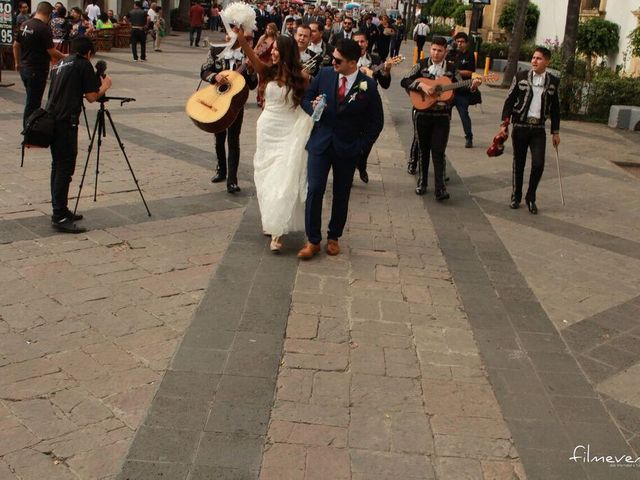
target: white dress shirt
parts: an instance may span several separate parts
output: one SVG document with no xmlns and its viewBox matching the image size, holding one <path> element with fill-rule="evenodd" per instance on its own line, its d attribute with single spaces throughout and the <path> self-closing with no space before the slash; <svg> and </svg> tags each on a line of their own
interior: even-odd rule
<svg viewBox="0 0 640 480">
<path fill-rule="evenodd" d="M 312 43 L 309 44 L 308 49 L 309 50 L 310 50 L 316 54 L 321 53 L 322 51 L 322 41 L 320 41 L 320 42 L 316 44 Z"/>
<path fill-rule="evenodd" d="M 358 68 L 363 67 L 369 68 L 371 65 L 371 60 L 366 53 L 360 57 L 358 61 L 357 66 Z"/>
<path fill-rule="evenodd" d="M 345 99 L 354 84 L 354 83 L 358 74 L 358 70 L 356 69 L 357 70 L 353 73 L 347 76 L 343 75 L 344 74 L 339 74 L 338 84 L 338 88 L 339 88 L 341 83 L 342 83 L 342 78 L 347 78 L 346 88 L 345 93 Z"/>
<path fill-rule="evenodd" d="M 546 71 L 540 74 L 533 72 L 532 79 L 532 87 L 533 95 L 527 115 L 527 117 L 531 117 L 541 119 L 542 95 L 544 88 L 546 77 Z"/>
</svg>

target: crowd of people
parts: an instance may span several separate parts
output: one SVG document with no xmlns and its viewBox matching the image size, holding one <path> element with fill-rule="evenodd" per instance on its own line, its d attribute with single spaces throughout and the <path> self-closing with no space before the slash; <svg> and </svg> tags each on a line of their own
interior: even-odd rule
<svg viewBox="0 0 640 480">
<path fill-rule="evenodd" d="M 235 20 L 215 5 L 208 12 L 220 18 L 206 22 L 210 27 L 227 29 L 227 46 L 212 46 L 199 74 L 203 80 L 217 86 L 228 83 L 229 70 L 241 73 L 249 89 L 255 89 L 262 112 L 257 124 L 254 178 L 265 234 L 271 236 L 271 249 L 278 253 L 283 247 L 283 237 L 290 232 L 304 230 L 308 240 L 297 256 L 308 260 L 320 252 L 323 199 L 330 170 L 333 174 L 333 197 L 325 251 L 332 256 L 340 253 L 339 240 L 346 224 L 350 193 L 356 169 L 363 183 L 368 183 L 367 158 L 385 123 L 378 87 L 390 88 L 392 69 L 404 31 L 401 19 L 365 14 L 359 20 L 344 12 L 307 6 L 303 10 L 273 1 L 252 6 L 235 3 L 233 7 L 251 11 L 250 26 Z M 473 146 L 468 107 L 477 96 L 482 79 L 475 75 L 475 62 L 466 33 L 455 34 L 456 49 L 449 53 L 447 41 L 441 37 L 431 37 L 428 55 L 413 66 L 399 83 L 409 94 L 434 101 L 427 107 L 413 106 L 414 139 L 408 169 L 417 176 L 416 194 L 423 195 L 427 192 L 429 162 L 434 162 L 434 198 L 440 202 L 450 198 L 446 188 L 445 158 L 453 106 L 460 112 L 468 149 Z M 95 93 L 104 93 L 112 84 L 106 76 L 98 82 L 88 79 L 87 61 L 94 51 L 77 35 L 72 60 L 54 46 L 55 20 L 60 17 L 59 7 L 41 1 L 34 17 L 26 20 L 14 45 L 14 56 L 27 92 L 25 119 L 40 105 L 50 61 L 59 61 L 52 77 L 48 107 L 54 106 L 61 122 L 72 126 L 76 136 L 65 140 L 65 145 L 77 145 L 77 123 L 82 95 L 95 100 Z M 513 124 L 514 168 L 511 208 L 518 208 L 523 196 L 523 173 L 528 149 L 532 152 L 532 171 L 525 202 L 530 212 L 537 215 L 536 190 L 544 169 L 545 121 L 550 117 L 554 148 L 559 145 L 558 79 L 546 70 L 551 53 L 542 46 L 534 51 L 530 72 L 521 72 L 515 77 L 504 106 L 499 137 L 506 140 L 509 123 Z M 59 231 L 76 233 L 84 230 L 74 223 L 81 218 L 66 209 L 66 198 L 78 148 L 52 147 L 52 183 L 53 224 Z M 233 195 L 241 191 L 237 177 L 244 112 L 242 108 L 227 129 L 215 133 L 216 172 L 211 182 L 226 182 L 227 191 Z M 132 27 L 132 50 L 137 60 L 137 43 L 142 44 L 141 60 L 145 59 L 143 30 L 152 17 L 138 0 L 127 18 Z M 434 82 L 444 77 L 457 83 L 453 101 L 445 101 L 437 95 Z M 196 1 L 191 9 L 202 22 L 199 29 L 205 24 L 204 10 Z M 65 76 L 58 73 L 60 68 L 74 63 L 82 67 Z M 101 12 L 87 11 L 90 23 L 101 21 Z M 191 30 L 190 42 L 198 47 L 201 31 Z M 59 108 L 66 97 L 73 97 L 72 108 Z M 74 86 L 75 97 L 55 83 Z M 419 23 L 415 35 L 424 33 Z M 154 3 L 148 9 L 158 14 Z"/>
</svg>

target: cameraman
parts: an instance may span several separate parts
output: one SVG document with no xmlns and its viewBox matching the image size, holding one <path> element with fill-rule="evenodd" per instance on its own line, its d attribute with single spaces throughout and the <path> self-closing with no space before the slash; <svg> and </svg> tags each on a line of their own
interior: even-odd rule
<svg viewBox="0 0 640 480">
<path fill-rule="evenodd" d="M 69 187 L 76 165 L 78 123 L 84 96 L 91 104 L 101 98 L 111 86 L 111 80 L 107 75 L 100 79 L 89 61 L 95 52 L 93 44 L 89 38 L 83 37 L 72 41 L 70 55 L 58 63 L 52 70 L 48 102 L 46 108 L 56 119 L 54 138 L 51 144 L 52 165 L 51 176 L 52 214 L 52 224 L 55 230 L 66 233 L 84 233 L 86 228 L 78 227 L 75 222 L 82 219 L 82 215 L 75 215 L 67 208 Z"/>
</svg>

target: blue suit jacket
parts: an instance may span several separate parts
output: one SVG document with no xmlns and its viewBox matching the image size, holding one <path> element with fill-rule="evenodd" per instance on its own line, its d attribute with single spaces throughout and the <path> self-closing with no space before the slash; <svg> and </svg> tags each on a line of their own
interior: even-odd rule
<svg viewBox="0 0 640 480">
<path fill-rule="evenodd" d="M 311 103 L 317 96 L 323 93 L 327 95 L 327 105 L 319 121 L 315 124 L 310 137 L 305 148 L 312 154 L 321 155 L 332 145 L 339 156 L 345 158 L 356 157 L 361 155 L 372 147 L 383 128 L 384 118 L 381 100 L 374 80 L 359 72 L 353 85 L 342 102 L 338 102 L 338 75 L 332 67 L 326 67 L 321 69 L 305 93 L 302 103 L 302 107 L 310 116 L 313 111 Z M 362 82 L 366 82 L 366 89 L 362 87 Z"/>
</svg>

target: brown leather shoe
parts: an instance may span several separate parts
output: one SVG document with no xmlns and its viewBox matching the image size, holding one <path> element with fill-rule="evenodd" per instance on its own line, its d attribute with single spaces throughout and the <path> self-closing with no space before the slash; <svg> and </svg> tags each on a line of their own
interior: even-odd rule
<svg viewBox="0 0 640 480">
<path fill-rule="evenodd" d="M 337 240 L 329 239 L 328 238 L 326 249 L 326 253 L 329 255 L 334 256 L 339 254 L 340 252 L 340 248 L 339 244 Z"/>
<path fill-rule="evenodd" d="M 311 259 L 315 255 L 320 252 L 320 245 L 307 242 L 304 246 L 298 253 L 298 258 L 305 260 Z"/>
</svg>

